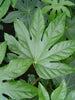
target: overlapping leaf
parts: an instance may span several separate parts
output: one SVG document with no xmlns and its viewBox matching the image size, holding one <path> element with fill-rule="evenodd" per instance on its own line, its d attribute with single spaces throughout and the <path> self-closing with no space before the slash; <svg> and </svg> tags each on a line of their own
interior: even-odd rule
<svg viewBox="0 0 75 100">
<path fill-rule="evenodd" d="M 57 88 L 53 91 L 51 95 L 51 99 L 49 98 L 49 94 L 48 93 L 41 83 L 39 83 L 38 93 L 39 97 L 39 100 L 74 100 L 75 98 L 75 90 L 71 91 L 68 95 L 67 97 L 67 87 L 65 81 L 63 80 L 58 88 Z"/>
<path fill-rule="evenodd" d="M 17 4 L 16 4 L 15 8 L 19 10 L 17 10 L 13 11 L 8 14 L 4 19 L 1 20 L 6 23 L 10 23 L 14 21 L 15 18 L 17 18 L 24 22 L 28 29 L 30 28 L 31 21 L 33 17 L 34 13 L 34 11 L 37 9 L 35 8 L 39 6 L 42 7 L 45 5 L 47 5 L 38 0 L 18 0 Z M 12 0 L 13 4 L 14 7 L 16 0 Z"/>
<path fill-rule="evenodd" d="M 17 81 L 13 80 L 15 79 L 26 72 L 30 66 L 33 62 L 33 60 L 31 59 L 17 59 L 13 60 L 8 64 L 4 66 L 0 67 L 0 100 L 6 100 L 8 99 L 4 97 L 3 94 L 4 94 L 12 98 L 12 99 L 16 99 L 20 100 L 24 98 L 31 98 L 37 95 L 37 88 L 23 81 Z M 1 44 L 0 47 L 0 63 L 2 62 L 5 55 L 6 49 L 6 42 L 5 42 Z M 5 81 L 7 82 L 4 82 Z"/>
<path fill-rule="evenodd" d="M 57 62 L 57 63 L 53 61 L 59 61 L 65 59 L 71 55 L 75 50 L 75 41 L 73 40 L 66 41 L 62 42 L 56 44 L 57 41 L 63 36 L 65 25 L 65 15 L 62 14 L 56 18 L 56 19 L 51 22 L 47 28 L 46 30 L 45 28 L 45 24 L 41 9 L 39 8 L 38 7 L 34 15 L 30 29 L 30 33 L 31 37 L 30 38 L 29 33 L 27 29 L 23 23 L 19 20 L 18 19 L 14 22 L 15 32 L 16 30 L 16 35 L 18 39 L 17 41 L 13 36 L 6 34 L 5 35 L 5 40 L 7 40 L 8 46 L 11 51 L 19 55 L 19 57 L 24 58 L 29 58 L 34 60 L 33 64 L 35 68 L 35 69 L 39 76 L 43 78 L 48 79 L 56 77 L 70 73 L 75 72 L 75 69 L 65 64 L 64 64 Z"/>
<path fill-rule="evenodd" d="M 65 6 L 75 6 L 73 5 L 75 4 L 70 1 L 63 0 L 59 0 L 59 3 L 58 0 L 41 0 L 46 3 L 51 4 L 50 6 L 45 6 L 42 10 L 42 11 L 44 14 L 50 11 L 51 9 L 50 16 L 50 20 L 53 20 L 56 16 L 56 11 L 58 16 L 59 15 L 63 12 L 64 13 L 69 17 L 71 17 L 71 15 L 69 9 Z"/>
</svg>

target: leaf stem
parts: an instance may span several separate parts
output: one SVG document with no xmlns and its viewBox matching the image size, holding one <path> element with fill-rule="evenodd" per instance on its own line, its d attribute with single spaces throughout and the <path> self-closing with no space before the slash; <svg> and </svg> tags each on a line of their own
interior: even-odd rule
<svg viewBox="0 0 75 100">
<path fill-rule="evenodd" d="M 31 84 L 34 85 L 40 80 L 40 77 L 39 77 Z"/>
</svg>

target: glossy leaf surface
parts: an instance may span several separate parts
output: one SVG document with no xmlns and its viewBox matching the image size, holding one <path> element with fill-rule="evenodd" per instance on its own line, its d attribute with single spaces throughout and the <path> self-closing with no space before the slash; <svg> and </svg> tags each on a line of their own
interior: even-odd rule
<svg viewBox="0 0 75 100">
<path fill-rule="evenodd" d="M 49 24 L 49 25 L 45 30 L 45 25 L 44 18 L 40 9 L 41 8 L 37 8 L 37 10 L 36 10 L 30 27 L 30 31 L 28 31 L 25 25 L 20 20 L 16 19 L 14 23 L 15 31 L 16 31 L 16 35 L 18 39 L 18 40 L 13 37 L 13 36 L 6 34 L 5 35 L 5 39 L 7 42 L 9 48 L 12 52 L 17 54 L 19 55 L 18 57 L 29 59 L 33 59 L 33 64 L 35 69 L 39 76 L 46 79 L 50 79 L 56 77 L 68 74 L 74 72 L 75 72 L 75 69 L 65 64 L 64 64 L 57 62 L 58 63 L 54 62 L 57 61 L 62 60 L 68 57 L 74 53 L 75 49 L 75 41 L 73 40 L 66 41 L 58 43 L 55 43 L 62 37 L 64 33 L 65 23 L 65 15 L 62 14 L 59 16 Z"/>
</svg>

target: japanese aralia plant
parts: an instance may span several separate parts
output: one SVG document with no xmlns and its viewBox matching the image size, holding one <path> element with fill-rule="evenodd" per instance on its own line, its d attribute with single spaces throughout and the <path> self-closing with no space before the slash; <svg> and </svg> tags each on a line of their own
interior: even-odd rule
<svg viewBox="0 0 75 100">
<path fill-rule="evenodd" d="M 64 63 L 60 63 L 62 62 L 60 61 L 65 59 L 74 53 L 75 49 L 75 40 L 69 40 L 58 42 L 58 40 L 62 37 L 64 33 L 65 23 L 65 16 L 66 15 L 62 14 L 55 19 L 49 24 L 47 28 L 45 27 L 45 23 L 44 18 L 40 9 L 41 8 L 37 8 L 37 10 L 36 10 L 30 27 L 30 31 L 29 33 L 25 25 L 20 20 L 16 19 L 15 18 L 14 25 L 15 30 L 17 38 L 16 40 L 13 36 L 6 33 L 5 34 L 5 39 L 7 42 L 9 50 L 13 53 L 15 53 L 12 55 L 17 56 L 15 57 L 19 59 L 14 59 L 9 62 L 9 64 L 4 66 L 0 68 L 0 78 L 1 76 L 0 82 L 1 88 L 0 95 L 0 99 L 3 100 L 8 100 L 1 94 L 5 94 L 7 95 L 11 98 L 15 100 L 20 100 L 24 98 L 31 98 L 35 96 L 39 96 L 39 99 L 40 100 L 50 100 L 50 98 L 46 90 L 42 85 L 40 82 L 39 85 L 38 89 L 22 80 L 17 81 L 13 80 L 25 73 L 29 68 L 32 64 L 33 65 L 39 77 L 45 79 L 52 79 L 59 76 L 65 75 L 70 73 L 75 72 L 75 68 L 72 67 Z M 51 96 L 51 100 L 55 100 L 56 97 L 57 99 L 58 100 L 65 100 L 66 94 L 67 90 L 66 83 L 63 81 L 59 87 L 54 91 Z M 6 41 L 2 49 L 2 45 L 1 47 L 1 51 L 4 48 L 4 53 L 1 53 L 3 58 L 1 58 L 1 63 L 3 59 L 5 54 L 6 48 Z M 3 80 L 6 80 L 4 83 Z M 71 99 L 69 100 L 73 100 L 75 99 Z M 73 94 L 75 93 L 74 91 Z M 36 99 L 37 100 L 38 100 L 38 98 Z M 68 98 L 70 97 L 66 97 Z M 67 100 L 69 99 L 66 99 Z"/>
</svg>

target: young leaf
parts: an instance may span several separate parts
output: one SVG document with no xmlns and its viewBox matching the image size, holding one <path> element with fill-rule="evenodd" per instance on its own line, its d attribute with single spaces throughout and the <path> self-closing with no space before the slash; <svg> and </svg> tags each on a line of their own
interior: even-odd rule
<svg viewBox="0 0 75 100">
<path fill-rule="evenodd" d="M 48 93 L 41 83 L 39 83 L 38 91 L 39 99 L 40 100 L 51 100 L 49 98 L 49 94 Z"/>
<path fill-rule="evenodd" d="M 3 42 L 5 43 L 1 43 L 0 46 L 0 64 L 1 64 L 5 56 L 7 44 L 7 42 Z"/>
<path fill-rule="evenodd" d="M 55 99 L 60 100 L 64 100 L 66 96 L 67 90 L 66 84 L 65 81 L 62 81 L 62 82 L 58 88 L 54 90 L 52 94 L 51 95 L 51 100 L 57 100 Z"/>
<path fill-rule="evenodd" d="M 75 4 L 70 1 L 66 1 L 66 0 L 41 0 L 46 3 L 51 5 L 50 6 L 51 8 L 50 9 L 52 9 L 51 11 L 49 10 L 49 7 L 47 8 L 47 7 L 44 7 L 42 11 L 43 11 L 44 15 L 45 14 L 44 12 L 46 8 L 46 11 L 50 11 L 50 20 L 53 20 L 56 17 L 52 18 L 53 13 L 52 12 L 54 12 L 55 13 L 55 16 L 58 16 L 59 14 L 64 13 L 69 17 L 71 17 L 71 15 L 69 9 L 66 6 L 75 6 Z M 54 11 L 55 11 L 55 12 Z M 60 13 L 59 12 L 60 12 Z M 59 14 L 58 13 L 59 13 Z"/>
</svg>

